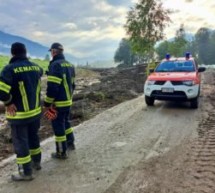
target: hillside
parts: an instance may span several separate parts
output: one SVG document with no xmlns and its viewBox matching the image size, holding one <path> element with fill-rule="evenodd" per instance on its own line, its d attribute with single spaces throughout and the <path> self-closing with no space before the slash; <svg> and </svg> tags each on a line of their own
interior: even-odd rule
<svg viewBox="0 0 215 193">
<path fill-rule="evenodd" d="M 48 48 L 40 44 L 24 38 L 22 37 L 17 36 L 5 33 L 1 31 L 0 32 L 0 51 L 1 53 L 6 55 L 10 54 L 10 47 L 12 43 L 17 42 L 21 42 L 25 44 L 29 53 L 31 57 L 45 57 L 46 54 L 48 54 Z"/>
<path fill-rule="evenodd" d="M 49 53 L 48 50 L 49 48 L 41 44 L 25 38 L 23 37 L 18 36 L 10 34 L 0 31 L 0 54 L 5 55 L 10 55 L 10 48 L 12 43 L 16 42 L 20 42 L 25 44 L 28 51 L 29 56 L 32 58 L 45 58 L 45 56 Z M 72 62 L 77 60 L 78 59 L 70 54 L 65 54 L 68 60 Z"/>
<path fill-rule="evenodd" d="M 84 69 L 80 67 L 77 67 L 75 68 L 76 72 L 76 78 L 83 78 L 81 77 L 90 78 L 94 78 L 95 74 L 92 70 L 88 69 Z M 41 66 L 44 70 L 45 71 L 47 70 L 49 63 L 49 61 L 40 59 L 29 59 L 33 62 Z M 0 73 L 1 71 L 5 64 L 6 65 L 7 65 L 10 59 L 10 58 L 11 57 L 7 56 L 0 55 Z M 102 65 L 101 63 L 101 68 L 106 67 L 106 65 Z M 98 67 L 100 67 L 95 65 L 96 69 Z M 93 65 L 92 67 L 94 67 Z"/>
</svg>

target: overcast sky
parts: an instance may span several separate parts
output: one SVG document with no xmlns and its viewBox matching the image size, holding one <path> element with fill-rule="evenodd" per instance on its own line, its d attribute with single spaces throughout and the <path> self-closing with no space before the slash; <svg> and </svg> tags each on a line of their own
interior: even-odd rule
<svg viewBox="0 0 215 193">
<path fill-rule="evenodd" d="M 38 42 L 49 47 L 52 42 L 61 42 L 64 46 L 66 51 L 77 57 L 94 57 L 102 60 L 103 59 L 113 58 L 114 53 L 118 46 L 120 40 L 125 36 L 125 32 L 123 28 L 126 18 L 126 13 L 136 0 L 62 0 L 64 1 L 54 0 L 45 1 L 43 0 L 0 0 L 0 30 L 9 33 L 21 36 Z M 163 0 L 165 7 L 173 9 L 175 12 L 171 16 L 173 22 L 166 30 L 167 38 L 173 37 L 176 31 L 183 22 L 186 32 L 195 33 L 201 26 L 215 29 L 215 0 Z"/>
</svg>

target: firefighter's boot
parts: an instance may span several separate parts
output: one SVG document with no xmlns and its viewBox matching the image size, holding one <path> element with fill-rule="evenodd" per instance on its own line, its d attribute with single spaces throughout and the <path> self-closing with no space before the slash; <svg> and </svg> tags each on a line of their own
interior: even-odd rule
<svg viewBox="0 0 215 193">
<path fill-rule="evenodd" d="M 42 168 L 40 162 L 32 162 L 32 168 L 36 170 L 41 170 Z"/>
<path fill-rule="evenodd" d="M 55 159 L 63 159 L 63 160 L 68 158 L 68 157 L 67 153 L 66 153 L 55 152 L 51 154 L 51 157 Z"/>
<path fill-rule="evenodd" d="M 13 174 L 11 177 L 12 180 L 15 181 L 30 181 L 34 179 L 32 175 L 26 175 L 22 173 L 17 173 L 19 174 Z"/>
<path fill-rule="evenodd" d="M 76 149 L 75 144 L 73 143 L 68 143 L 67 148 L 68 150 L 72 151 Z"/>
</svg>

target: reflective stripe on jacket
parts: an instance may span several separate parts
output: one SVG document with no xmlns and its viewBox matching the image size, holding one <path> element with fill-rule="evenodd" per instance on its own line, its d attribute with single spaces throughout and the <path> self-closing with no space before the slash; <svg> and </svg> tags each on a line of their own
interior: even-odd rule
<svg viewBox="0 0 215 193">
<path fill-rule="evenodd" d="M 48 75 L 47 80 L 47 91 L 46 96 L 44 101 L 44 105 L 47 107 L 52 105 L 52 104 L 58 108 L 70 107 L 72 104 L 72 94 L 75 88 L 74 77 L 75 79 L 75 70 L 73 65 L 66 61 L 63 55 L 59 53 L 59 55 L 54 56 L 53 60 L 50 63 L 47 75 Z"/>
<path fill-rule="evenodd" d="M 41 113 L 41 104 L 40 99 L 41 83 L 40 79 L 43 73 L 43 69 L 36 64 L 31 62 L 25 57 L 14 57 L 10 60 L 9 64 L 4 67 L 1 73 L 0 78 L 0 100 L 4 102 L 6 105 L 13 104 L 17 107 L 17 111 L 15 116 L 11 116 L 6 114 L 7 119 L 13 122 L 19 122 L 23 120 L 27 120 L 37 118 Z"/>
</svg>

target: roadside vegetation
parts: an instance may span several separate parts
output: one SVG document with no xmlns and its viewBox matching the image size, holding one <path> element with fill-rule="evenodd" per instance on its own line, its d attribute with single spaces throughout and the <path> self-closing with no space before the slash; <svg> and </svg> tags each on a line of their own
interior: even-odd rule
<svg viewBox="0 0 215 193">
<path fill-rule="evenodd" d="M 200 27 L 195 34 L 192 35 L 187 33 L 185 27 L 182 25 L 176 32 L 176 33 L 175 37 L 171 40 L 167 40 L 162 42 L 157 46 L 155 50 L 158 55 L 160 59 L 164 58 L 166 53 L 170 53 L 171 55 L 176 57 L 183 56 L 185 52 L 190 52 L 196 59 L 199 64 L 204 64 L 209 65 L 214 64 L 215 58 L 214 49 L 215 51 L 215 31 L 212 29 L 207 28 L 203 27 Z"/>
<path fill-rule="evenodd" d="M 164 31 L 172 23 L 170 16 L 173 11 L 164 8 L 163 3 L 159 0 L 140 0 L 127 12 L 127 19 L 125 25 L 125 29 L 127 34 L 127 38 L 123 37 L 120 42 L 118 47 L 115 52 L 114 59 L 115 62 L 118 63 L 118 67 L 122 68 L 142 63 L 148 64 L 147 70 L 152 67 L 150 66 L 155 66 L 155 63 L 163 59 L 168 52 L 172 57 L 178 57 L 185 56 L 185 52 L 190 52 L 193 57 L 195 57 L 196 61 L 200 64 L 210 65 L 214 64 L 215 58 L 214 49 L 215 51 L 215 30 L 203 26 L 199 26 L 199 28 L 195 34 L 188 33 L 186 30 L 187 26 L 182 23 L 175 32 L 175 36 L 168 40 L 165 36 Z M 148 75 L 148 70 L 146 72 Z"/>
<path fill-rule="evenodd" d="M 7 56 L 0 55 L 0 71 L 9 61 L 9 57 Z"/>
<path fill-rule="evenodd" d="M 49 62 L 47 60 L 35 59 L 30 59 L 31 61 L 38 64 L 39 65 L 45 70 L 47 69 Z M 9 63 L 10 58 L 11 57 L 7 56 L 0 55 L 0 69 L 1 71 L 3 67 Z"/>
<path fill-rule="evenodd" d="M 76 72 L 77 78 L 85 77 L 89 77 L 94 78 L 98 76 L 98 73 L 92 71 L 92 70 L 80 67 L 76 67 Z M 48 69 L 49 62 L 48 60 L 34 59 L 29 59 L 33 62 L 37 64 L 43 68 L 44 72 Z M 10 58 L 11 57 L 7 56 L 0 55 L 0 71 L 2 70 L 5 65 L 7 65 L 10 59 Z"/>
</svg>

